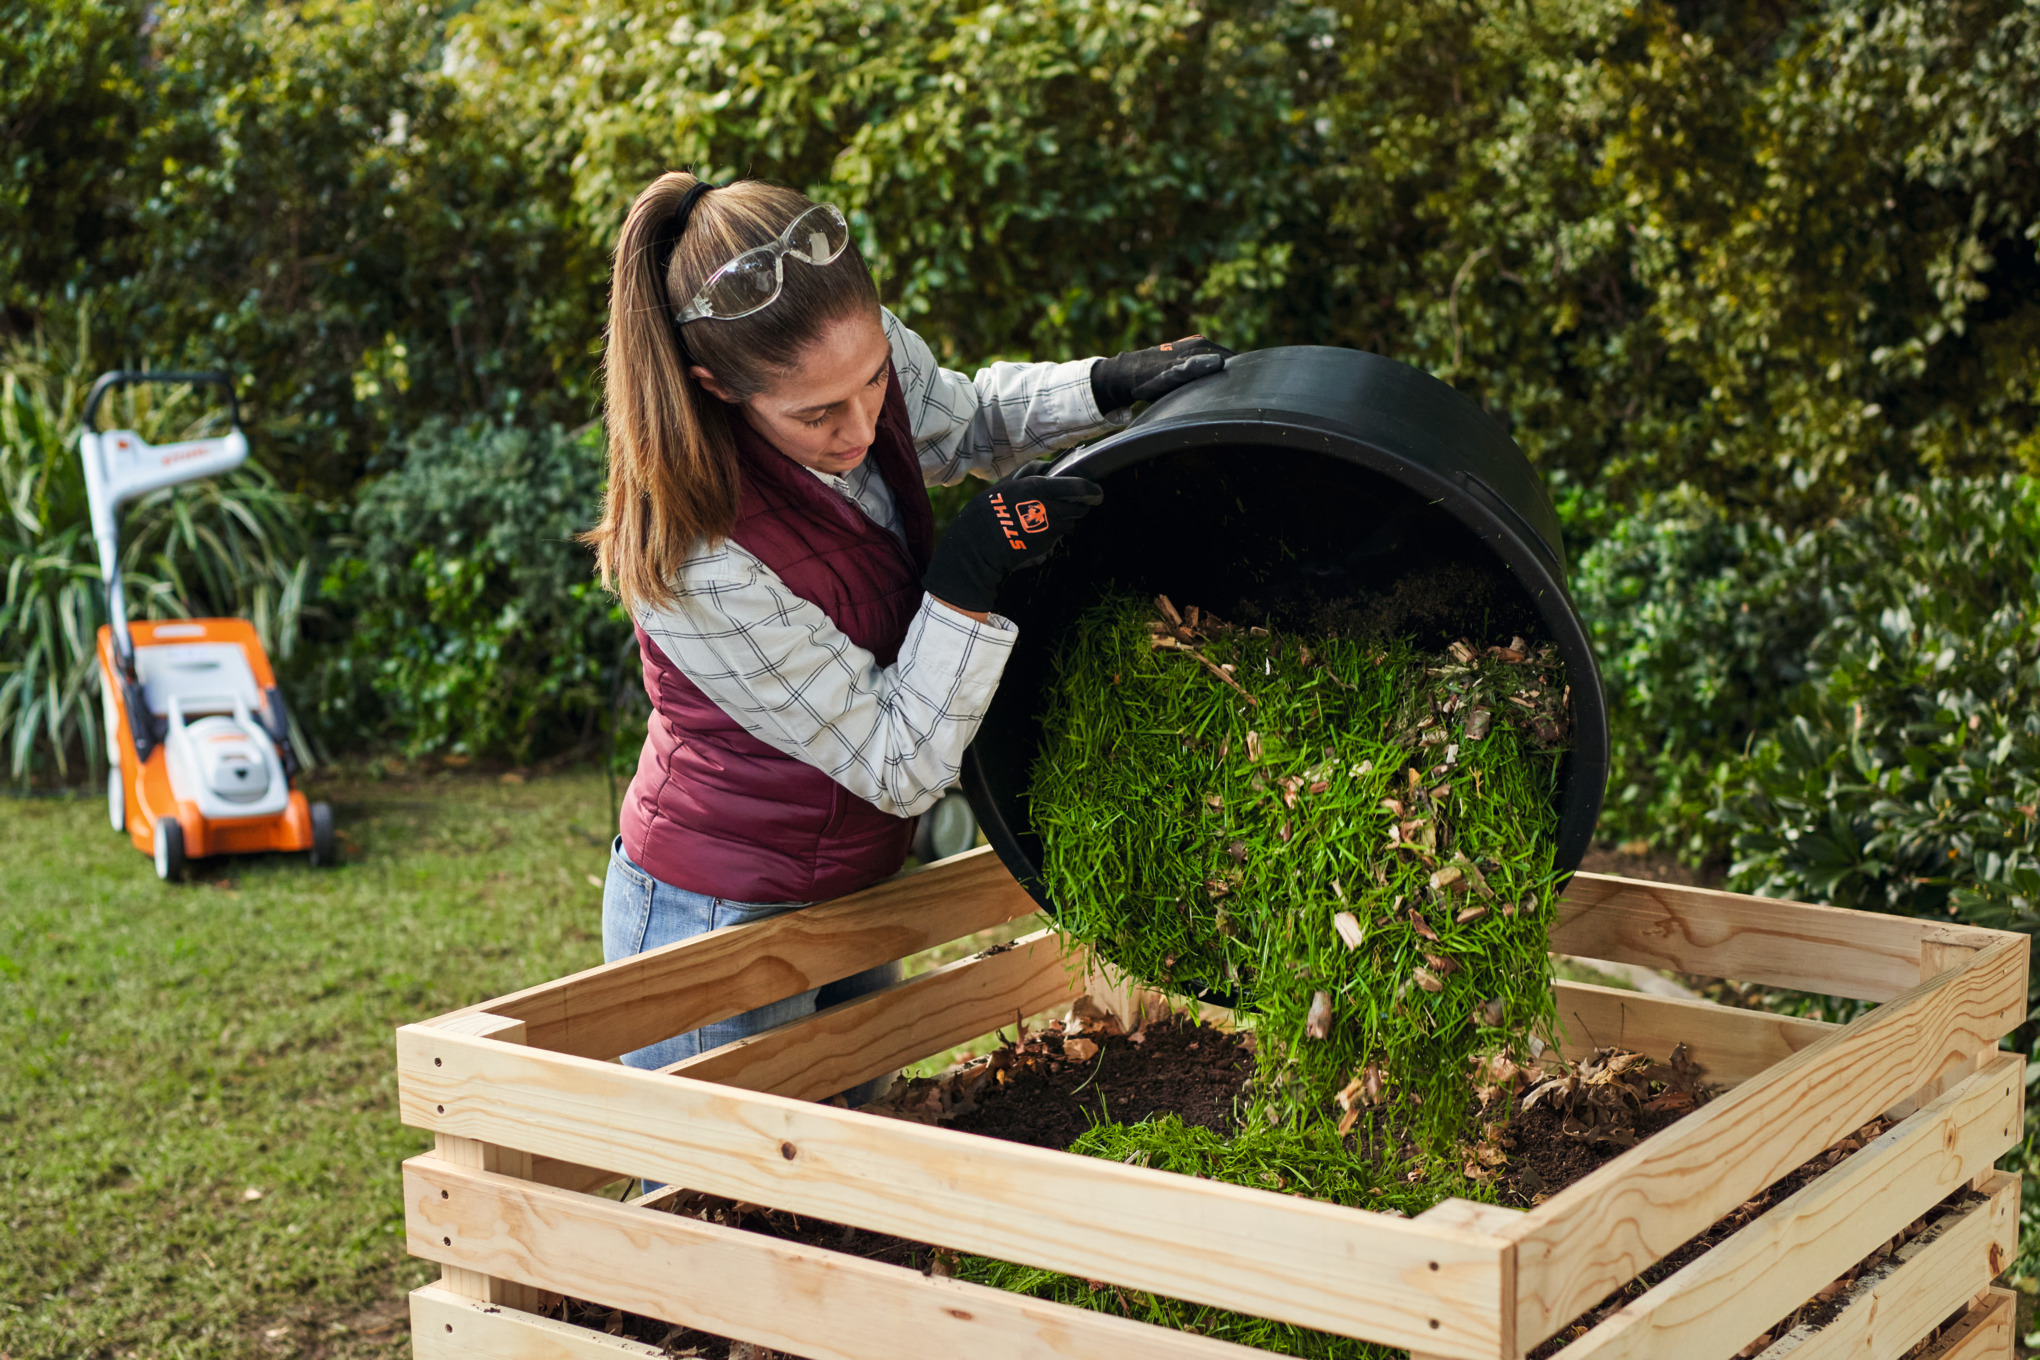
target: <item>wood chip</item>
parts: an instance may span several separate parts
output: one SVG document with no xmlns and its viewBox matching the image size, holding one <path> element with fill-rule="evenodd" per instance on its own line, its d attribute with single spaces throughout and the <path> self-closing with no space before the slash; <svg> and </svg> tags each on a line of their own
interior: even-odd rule
<svg viewBox="0 0 2040 1360">
<path fill-rule="evenodd" d="M 1099 1050 L 1098 1044 L 1090 1039 L 1078 1037 L 1065 1039 L 1063 1046 L 1063 1053 L 1066 1058 L 1078 1062 L 1087 1062 L 1096 1056 Z"/>
<path fill-rule="evenodd" d="M 1411 975 L 1413 981 L 1426 992 L 1437 993 L 1443 989 L 1444 983 L 1438 976 L 1425 967 L 1420 966 L 1413 969 Z"/>
<path fill-rule="evenodd" d="M 1333 923 L 1336 931 L 1348 950 L 1358 949 L 1364 941 L 1364 928 L 1356 916 L 1349 912 L 1341 911 L 1334 914 Z"/>
<path fill-rule="evenodd" d="M 1167 620 L 1172 627 L 1182 627 L 1184 622 L 1183 618 L 1166 594 L 1156 596 L 1155 601 L 1156 606 Z"/>
<path fill-rule="evenodd" d="M 1488 913 L 1488 907 L 1475 905 L 1464 909 L 1455 916 L 1455 923 L 1463 925 L 1473 923 L 1485 917 Z"/>
</svg>

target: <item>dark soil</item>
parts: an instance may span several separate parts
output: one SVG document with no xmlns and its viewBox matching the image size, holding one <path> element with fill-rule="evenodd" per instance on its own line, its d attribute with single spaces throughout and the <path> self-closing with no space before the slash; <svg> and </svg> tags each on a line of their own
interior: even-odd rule
<svg viewBox="0 0 2040 1360">
<path fill-rule="evenodd" d="M 1563 1133 L 1564 1116 L 1552 1109 L 1541 1107 L 1514 1114 L 1509 1121 L 1510 1156 L 1502 1177 L 1502 1201 L 1507 1207 L 1528 1208 L 1538 1197 L 1552 1195 L 1611 1160 L 1627 1149 L 1605 1144 L 1590 1144 Z M 1632 1125 L 1640 1141 L 1677 1121 L 1683 1114 L 1665 1111 L 1643 1111 Z"/>
<path fill-rule="evenodd" d="M 1081 1063 L 1062 1056 L 1063 1036 L 1045 1033 L 1040 1041 L 1055 1055 L 1038 1064 L 1020 1063 L 1006 1070 L 1010 1079 L 979 1090 L 973 1110 L 958 1112 L 947 1125 L 957 1130 L 1040 1147 L 1066 1150 L 1091 1124 L 1103 1122 L 1136 1123 L 1159 1114 L 1174 1113 L 1185 1123 L 1228 1134 L 1237 1127 L 1236 1101 L 1253 1072 L 1252 1046 L 1240 1036 L 1188 1021 L 1151 1024 L 1135 1040 L 1118 1034 L 1099 1038 L 1097 1055 Z"/>
</svg>

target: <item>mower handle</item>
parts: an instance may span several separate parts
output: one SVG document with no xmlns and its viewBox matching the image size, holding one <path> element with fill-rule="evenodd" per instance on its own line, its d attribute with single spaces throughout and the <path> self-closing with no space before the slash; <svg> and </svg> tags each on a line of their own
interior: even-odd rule
<svg viewBox="0 0 2040 1360">
<path fill-rule="evenodd" d="M 139 384 L 170 384 L 187 383 L 219 386 L 225 390 L 229 404 L 232 426 L 238 429 L 241 425 L 238 406 L 231 377 L 226 371 L 140 371 L 117 370 L 102 374 L 90 390 L 83 410 L 83 424 L 88 431 L 99 433 L 94 423 L 97 408 L 105 393 L 115 387 Z"/>
</svg>

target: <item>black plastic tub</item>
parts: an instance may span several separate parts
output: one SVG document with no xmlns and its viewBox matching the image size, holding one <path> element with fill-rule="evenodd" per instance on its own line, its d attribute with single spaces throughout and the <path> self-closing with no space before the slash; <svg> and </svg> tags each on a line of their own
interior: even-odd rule
<svg viewBox="0 0 2040 1360">
<path fill-rule="evenodd" d="M 1556 864 L 1570 874 L 1586 851 L 1600 810 L 1608 768 L 1607 711 L 1588 635 L 1569 598 L 1557 516 L 1539 478 L 1514 441 L 1470 399 L 1418 369 L 1369 353 L 1324 347 L 1288 347 L 1241 354 L 1224 371 L 1156 402 L 1129 428 L 1061 458 L 1055 471 L 1100 481 L 1107 498 L 1044 566 L 1009 577 L 995 607 L 1019 627 L 1019 640 L 979 734 L 965 756 L 961 783 L 992 847 L 1038 902 L 1053 911 L 1038 874 L 1042 845 L 1031 829 L 1026 797 L 1053 650 L 1070 622 L 1113 585 L 1198 605 L 1232 621 L 1315 631 L 1391 629 L 1439 646 L 1462 637 L 1485 645 L 1517 636 L 1558 646 L 1572 691 L 1572 744 L 1561 768 Z"/>
</svg>

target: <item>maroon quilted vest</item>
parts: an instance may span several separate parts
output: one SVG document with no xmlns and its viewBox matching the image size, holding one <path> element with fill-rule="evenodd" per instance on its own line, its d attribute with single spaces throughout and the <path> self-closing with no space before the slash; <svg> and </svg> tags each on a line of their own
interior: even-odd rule
<svg viewBox="0 0 2040 1360">
<path fill-rule="evenodd" d="M 644 679 L 654 709 L 640 762 L 621 810 L 621 835 L 628 855 L 658 881 L 735 902 L 800 902 L 827 899 L 859 890 L 895 872 L 905 859 L 914 821 L 883 812 L 815 768 L 751 736 L 670 662 L 662 649 L 638 629 Z M 893 494 L 906 536 L 905 544 L 806 469 L 773 448 L 733 411 L 731 421 L 742 466 L 742 495 L 732 540 L 770 567 L 793 593 L 821 608 L 850 641 L 890 667 L 922 599 L 920 580 L 932 549 L 932 521 L 902 391 L 891 376 L 869 454 Z"/>
</svg>

